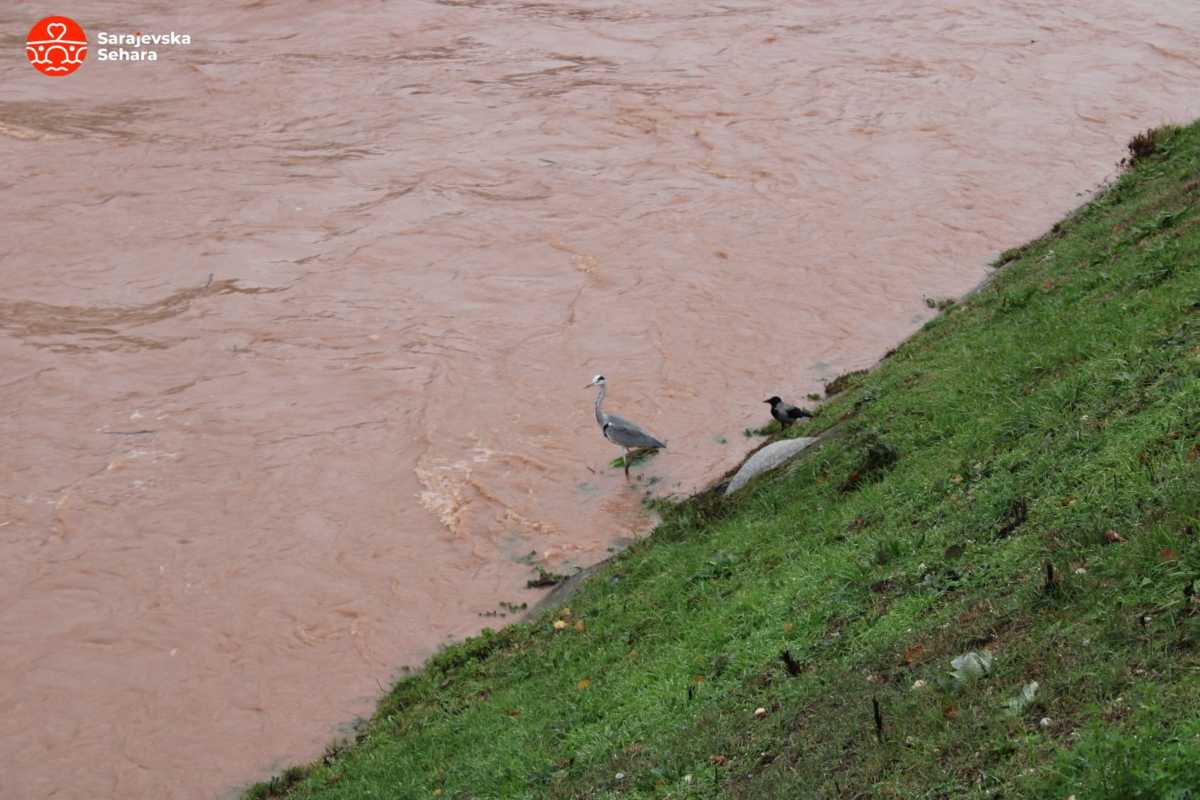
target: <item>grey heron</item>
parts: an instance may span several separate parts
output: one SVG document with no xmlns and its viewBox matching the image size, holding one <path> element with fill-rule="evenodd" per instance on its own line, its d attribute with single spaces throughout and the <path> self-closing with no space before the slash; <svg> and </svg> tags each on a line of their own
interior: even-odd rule
<svg viewBox="0 0 1200 800">
<path fill-rule="evenodd" d="M 779 422 L 782 428 L 786 428 L 802 417 L 812 418 L 812 414 L 806 410 L 787 403 L 777 396 L 773 396 L 762 402 L 770 404 L 772 417 Z"/>
<path fill-rule="evenodd" d="M 606 378 L 602 375 L 596 375 L 585 388 L 600 386 L 595 402 L 595 417 L 605 438 L 624 449 L 623 460 L 625 476 L 629 478 L 629 452 L 634 449 L 664 449 L 666 445 L 634 423 L 619 416 L 606 414 L 602 409 L 602 403 L 606 394 Z"/>
</svg>

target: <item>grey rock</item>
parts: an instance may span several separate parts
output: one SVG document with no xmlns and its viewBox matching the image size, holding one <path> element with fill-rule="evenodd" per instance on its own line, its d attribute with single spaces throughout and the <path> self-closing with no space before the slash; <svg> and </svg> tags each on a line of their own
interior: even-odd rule
<svg viewBox="0 0 1200 800">
<path fill-rule="evenodd" d="M 724 495 L 728 496 L 742 487 L 754 477 L 761 473 L 775 468 L 783 464 L 817 440 L 815 437 L 798 437 L 773 443 L 759 450 L 742 465 L 725 490 Z"/>
</svg>

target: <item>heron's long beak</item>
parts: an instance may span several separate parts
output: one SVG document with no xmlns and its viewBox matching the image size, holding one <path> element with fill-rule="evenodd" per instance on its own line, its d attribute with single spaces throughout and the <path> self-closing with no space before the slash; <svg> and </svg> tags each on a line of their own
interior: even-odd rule
<svg viewBox="0 0 1200 800">
<path fill-rule="evenodd" d="M 593 382 L 586 385 L 582 388 L 588 389 L 586 388 L 590 388 L 595 385 L 595 382 Z"/>
</svg>

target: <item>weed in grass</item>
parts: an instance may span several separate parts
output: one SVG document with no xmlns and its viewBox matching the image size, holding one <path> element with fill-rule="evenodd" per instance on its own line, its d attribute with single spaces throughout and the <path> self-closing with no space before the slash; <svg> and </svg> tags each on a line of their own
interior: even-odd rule
<svg viewBox="0 0 1200 800">
<path fill-rule="evenodd" d="M 877 565 L 884 566 L 897 560 L 903 553 L 903 545 L 899 539 L 894 537 L 886 537 L 879 542 L 876 548 L 873 561 Z"/>
<path fill-rule="evenodd" d="M 840 394 L 859 382 L 863 377 L 867 375 L 867 370 L 856 370 L 841 375 L 825 385 L 824 389 L 826 397 L 831 397 L 835 395 Z"/>
<path fill-rule="evenodd" d="M 537 573 L 536 577 L 527 581 L 526 588 L 541 588 L 554 586 L 566 580 L 567 576 L 560 574 L 551 572 L 540 566 L 536 566 Z"/>
<path fill-rule="evenodd" d="M 895 446 L 883 440 L 877 431 L 867 431 L 854 436 L 850 446 L 859 448 L 863 452 L 856 466 L 852 469 L 840 488 L 843 493 L 854 491 L 862 484 L 879 478 L 881 474 L 893 466 L 899 456 Z"/>
<path fill-rule="evenodd" d="M 743 435 L 748 438 L 766 436 L 772 435 L 781 431 L 781 426 L 777 421 L 773 421 L 757 428 L 744 428 Z"/>
</svg>

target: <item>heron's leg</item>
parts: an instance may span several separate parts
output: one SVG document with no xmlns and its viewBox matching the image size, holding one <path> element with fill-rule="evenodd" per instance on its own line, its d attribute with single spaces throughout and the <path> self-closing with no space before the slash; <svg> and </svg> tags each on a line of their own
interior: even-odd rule
<svg viewBox="0 0 1200 800">
<path fill-rule="evenodd" d="M 623 460 L 624 472 L 627 479 L 629 478 L 629 452 L 630 452 L 628 448 L 624 448 Z"/>
</svg>

